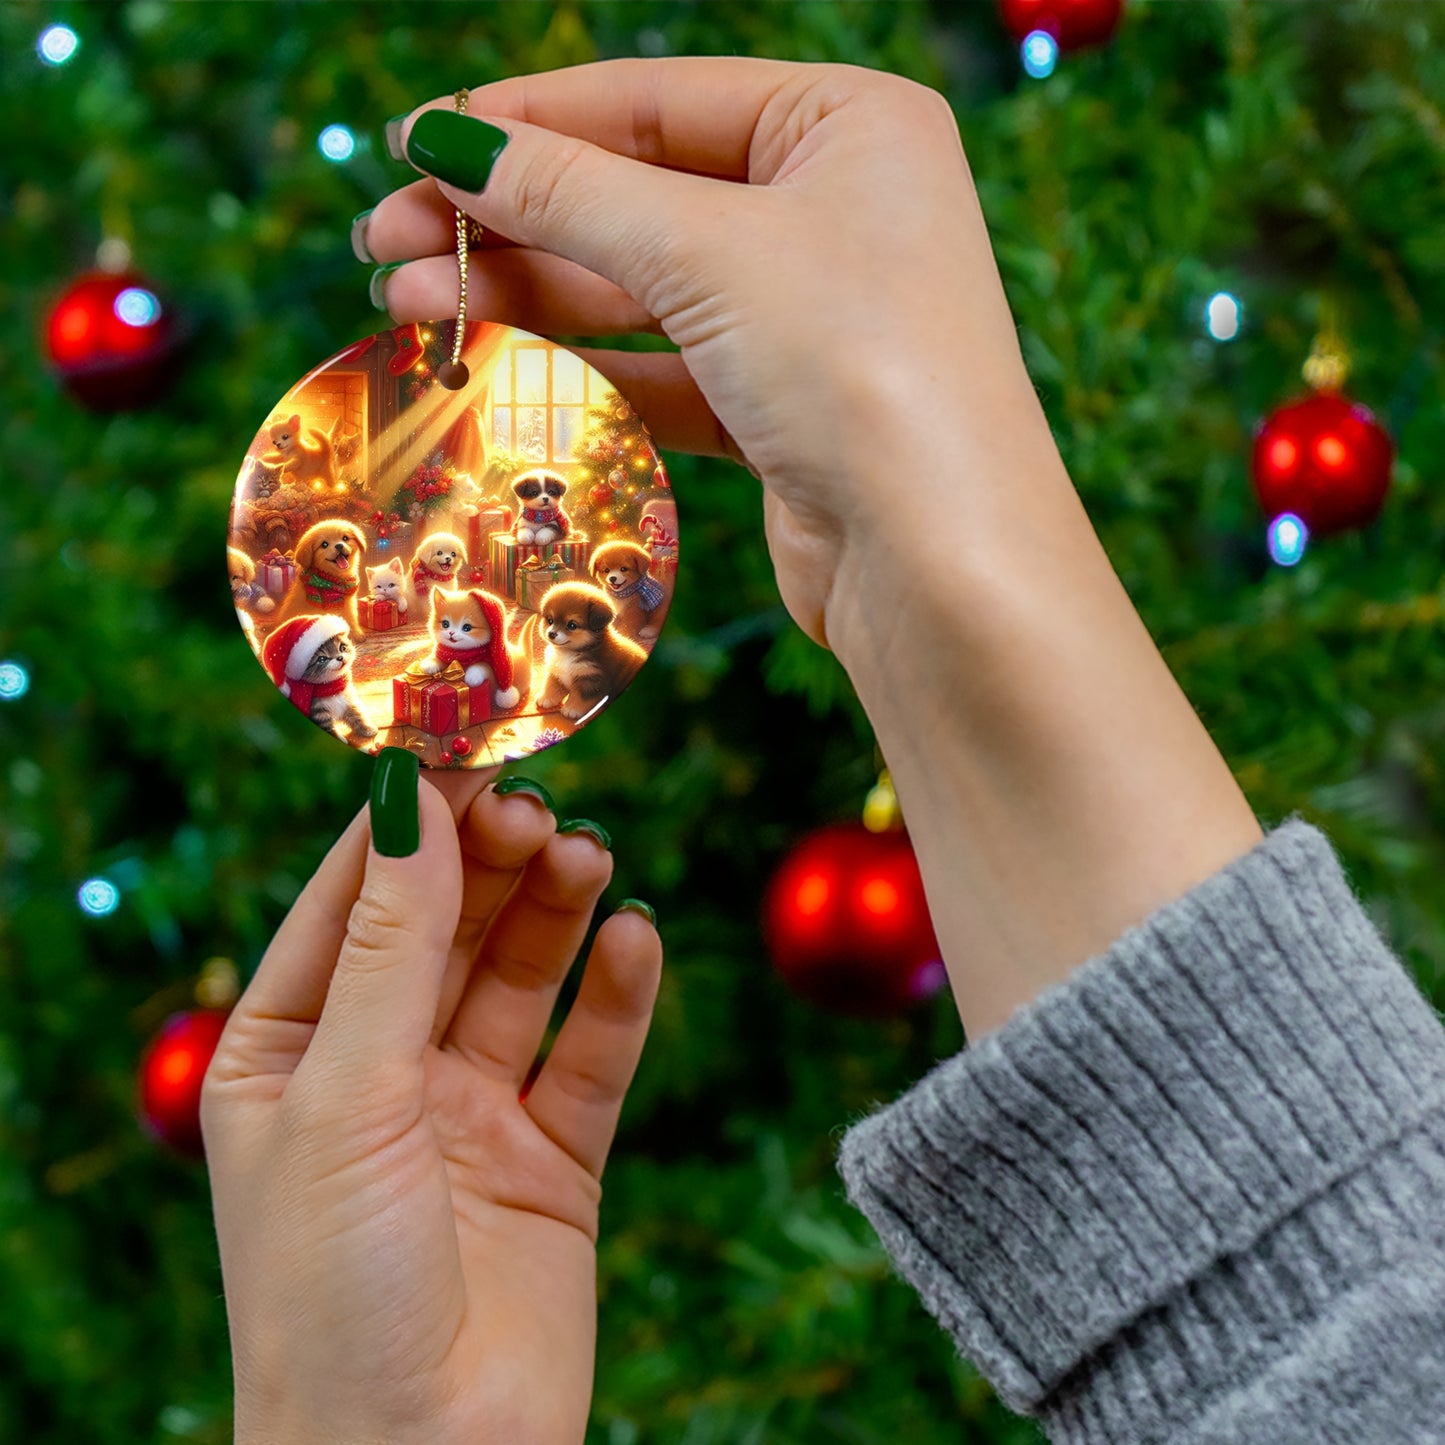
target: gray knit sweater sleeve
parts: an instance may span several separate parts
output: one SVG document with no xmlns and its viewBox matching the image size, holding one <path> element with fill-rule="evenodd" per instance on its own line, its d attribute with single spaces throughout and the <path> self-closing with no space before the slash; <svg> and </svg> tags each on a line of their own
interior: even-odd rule
<svg viewBox="0 0 1445 1445">
<path fill-rule="evenodd" d="M 840 1162 L 850 1197 L 876 1228 L 899 1270 L 1011 1408 L 1040 1416 L 1053 1442 L 1121 1442 L 1409 1445 L 1445 1441 L 1445 1034 L 1440 1021 L 1359 905 L 1327 835 L 1294 815 L 1248 853 L 1124 934 L 1108 950 L 845 1135 Z"/>
</svg>

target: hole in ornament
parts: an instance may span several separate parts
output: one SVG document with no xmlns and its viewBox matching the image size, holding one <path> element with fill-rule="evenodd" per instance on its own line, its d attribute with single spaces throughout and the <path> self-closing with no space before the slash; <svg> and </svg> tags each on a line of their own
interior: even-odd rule
<svg viewBox="0 0 1445 1445">
<path fill-rule="evenodd" d="M 437 379 L 445 388 L 455 391 L 466 385 L 469 379 L 469 371 L 465 363 L 447 361 L 441 364 L 437 371 Z"/>
</svg>

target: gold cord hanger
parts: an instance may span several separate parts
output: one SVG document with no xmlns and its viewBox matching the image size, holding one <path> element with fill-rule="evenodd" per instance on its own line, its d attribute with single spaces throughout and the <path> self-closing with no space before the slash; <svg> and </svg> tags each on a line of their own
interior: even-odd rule
<svg viewBox="0 0 1445 1445">
<path fill-rule="evenodd" d="M 459 280 L 459 299 L 451 358 L 438 367 L 437 380 L 449 390 L 459 390 L 468 383 L 470 370 L 460 359 L 464 342 L 468 291 L 468 253 L 470 245 L 480 245 L 484 232 L 482 225 L 458 209 L 455 213 L 456 245 Z M 460 114 L 466 114 L 469 102 L 469 90 L 460 88 L 454 95 L 454 108 Z"/>
</svg>

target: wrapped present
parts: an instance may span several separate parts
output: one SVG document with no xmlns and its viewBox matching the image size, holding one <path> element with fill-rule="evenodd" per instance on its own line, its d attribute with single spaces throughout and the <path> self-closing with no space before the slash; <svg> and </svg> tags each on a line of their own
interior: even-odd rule
<svg viewBox="0 0 1445 1445">
<path fill-rule="evenodd" d="M 493 586 L 508 597 L 514 597 L 515 573 L 517 566 L 529 558 L 536 558 L 540 561 L 544 549 L 534 544 L 519 544 L 510 532 L 492 533 L 489 540 L 489 568 Z"/>
<path fill-rule="evenodd" d="M 467 555 L 472 562 L 479 562 L 489 557 L 489 544 L 492 533 L 510 531 L 512 523 L 512 513 L 510 508 L 493 505 L 482 507 L 470 505 L 462 509 L 462 525 L 457 532 L 466 543 Z"/>
<path fill-rule="evenodd" d="M 559 583 L 575 580 L 576 574 L 573 569 L 564 565 L 556 553 L 552 552 L 545 562 L 533 557 L 519 564 L 515 575 L 513 596 L 521 608 L 531 611 L 539 611 L 540 599 L 549 588 Z"/>
<path fill-rule="evenodd" d="M 668 584 L 675 584 L 678 561 L 676 547 L 660 553 L 655 548 L 652 552 L 652 560 L 650 572 L 653 577 Z"/>
<path fill-rule="evenodd" d="M 548 545 L 543 550 L 542 561 L 547 562 L 553 553 L 559 556 L 564 566 L 573 569 L 577 576 L 587 577 L 592 549 L 592 544 L 587 535 L 579 532 L 572 532 L 566 537 Z"/>
<path fill-rule="evenodd" d="M 491 687 L 489 682 L 472 688 L 464 682 L 464 670 L 460 663 L 452 662 L 436 674 L 426 673 L 415 663 L 393 679 L 395 724 L 410 725 L 430 734 L 455 733 L 491 718 Z"/>
<path fill-rule="evenodd" d="M 284 596 L 290 589 L 296 576 L 297 569 L 294 560 L 273 548 L 256 563 L 256 580 L 272 597 Z"/>
<path fill-rule="evenodd" d="M 402 625 L 404 618 L 395 600 L 385 598 L 363 597 L 358 602 L 358 615 L 362 626 L 371 631 L 389 630 Z"/>
</svg>

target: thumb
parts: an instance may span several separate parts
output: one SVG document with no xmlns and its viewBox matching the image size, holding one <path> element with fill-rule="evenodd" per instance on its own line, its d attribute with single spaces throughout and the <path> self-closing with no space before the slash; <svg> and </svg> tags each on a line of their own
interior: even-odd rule
<svg viewBox="0 0 1445 1445">
<path fill-rule="evenodd" d="M 350 1087 L 404 1076 L 409 1068 L 418 1067 L 435 1022 L 447 957 L 455 936 L 462 900 L 462 863 L 455 823 L 447 800 L 429 784 L 421 784 L 417 756 L 399 748 L 385 748 L 376 761 L 369 808 L 370 836 L 361 891 L 349 914 L 345 934 L 316 1029 L 297 1075 L 315 1071 L 332 1084 L 342 1079 Z"/>
<path fill-rule="evenodd" d="M 651 165 L 511 117 L 486 118 L 428 107 L 402 128 L 400 146 L 405 159 L 438 181 L 440 190 L 454 206 L 515 242 L 569 259 L 622 287 L 654 315 L 674 313 L 687 301 L 672 294 L 680 278 L 697 280 L 698 264 L 720 242 L 737 233 L 735 208 L 747 198 L 747 187 Z M 714 223 L 724 203 L 731 220 L 726 234 Z M 660 294 L 664 282 L 670 289 L 665 301 Z"/>
</svg>

